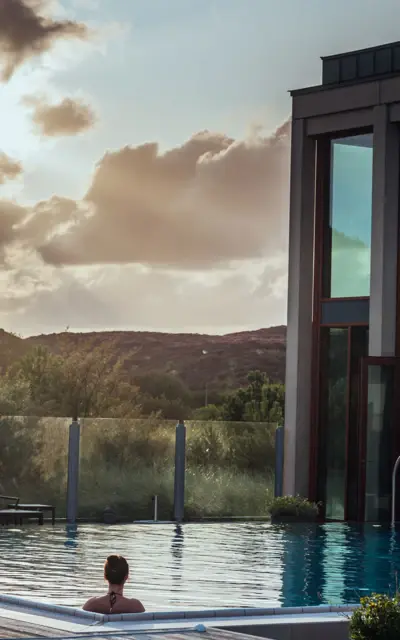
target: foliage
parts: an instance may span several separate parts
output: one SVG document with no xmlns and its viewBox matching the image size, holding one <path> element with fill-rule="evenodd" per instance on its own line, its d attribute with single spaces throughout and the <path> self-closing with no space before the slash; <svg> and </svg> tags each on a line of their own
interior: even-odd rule
<svg viewBox="0 0 400 640">
<path fill-rule="evenodd" d="M 201 408 L 197 404 L 205 401 L 205 391 L 192 392 L 177 375 L 157 371 L 129 378 L 125 359 L 116 359 L 114 344 L 110 342 L 100 345 L 89 338 L 81 352 L 68 347 L 67 333 L 63 342 L 60 337 L 57 354 L 42 346 L 36 346 L 19 358 L 0 378 L 0 415 L 20 415 L 90 417 L 133 417 L 158 415 L 168 420 L 188 419 L 222 421 L 270 422 L 281 423 L 283 419 L 284 401 L 284 385 L 271 383 L 264 373 L 253 371 L 248 374 L 248 386 L 222 396 L 217 393 L 209 394 L 215 402 Z"/>
<path fill-rule="evenodd" d="M 299 496 L 286 496 L 282 497 L 278 497 L 273 500 L 270 505 L 269 510 L 271 517 L 277 517 L 292 516 L 297 517 L 312 518 L 317 516 L 319 509 L 317 504 L 309 501 L 306 499 Z"/>
<path fill-rule="evenodd" d="M 179 420 L 185 420 L 190 417 L 191 409 L 179 399 L 173 400 L 169 400 L 164 396 L 154 398 L 144 395 L 139 395 L 139 401 L 143 415 L 150 416 L 155 413 L 167 420 L 173 420 L 176 422 Z"/>
<path fill-rule="evenodd" d="M 6 415 L 69 416 L 74 417 L 93 416 L 134 417 L 140 415 L 137 389 L 127 380 L 122 361 L 115 362 L 112 349 L 109 344 L 107 347 L 96 347 L 82 354 L 65 352 L 58 354 L 53 354 L 41 346 L 34 348 L 14 364 L 0 380 L 0 414 Z"/>
<path fill-rule="evenodd" d="M 138 387 L 140 394 L 139 398 L 141 407 L 144 415 L 150 415 L 154 413 L 158 413 L 164 418 L 177 420 L 190 418 L 192 399 L 192 394 L 181 379 L 177 375 L 160 372 L 155 372 L 139 375 L 134 378 L 134 382 Z"/>
<path fill-rule="evenodd" d="M 350 620 L 350 638 L 353 640 L 398 640 L 400 637 L 400 598 L 398 593 L 394 596 L 375 594 L 361 599 L 359 608 L 354 611 Z"/>
<path fill-rule="evenodd" d="M 241 516 L 267 516 L 268 505 L 273 495 L 273 477 L 272 472 L 266 475 L 245 473 L 232 470 L 218 468 L 210 468 L 206 471 L 193 467 L 189 467 L 186 477 L 186 498 L 185 511 L 186 517 L 218 517 Z"/>
<path fill-rule="evenodd" d="M 254 473 L 267 473 L 274 469 L 275 463 L 275 426 L 265 423 L 223 422 L 197 421 L 188 421 L 186 425 L 188 430 L 187 441 L 187 463 L 206 468 L 217 466 L 237 470 L 244 470 Z"/>
<path fill-rule="evenodd" d="M 200 407 L 196 409 L 192 412 L 191 419 L 195 421 L 216 421 L 221 420 L 221 408 L 214 404 L 209 404 L 206 406 Z"/>
<path fill-rule="evenodd" d="M 156 372 L 139 375 L 134 378 L 134 382 L 140 390 L 141 394 L 146 395 L 152 398 L 159 398 L 164 397 L 166 400 L 173 401 L 179 400 L 186 404 L 190 403 L 190 391 L 183 382 L 177 375 L 160 372 L 154 371 Z"/>
<path fill-rule="evenodd" d="M 221 419 L 231 421 L 257 421 L 274 422 L 280 425 L 283 421 L 284 411 L 284 385 L 276 383 L 271 383 L 267 376 L 259 371 L 253 371 L 248 374 L 248 386 L 231 393 L 226 398 L 221 408 Z"/>
<path fill-rule="evenodd" d="M 3 376 L 0 380 L 0 415 L 24 415 L 29 414 L 31 405 L 29 382 L 20 377 L 13 379 L 9 376 Z"/>
</svg>

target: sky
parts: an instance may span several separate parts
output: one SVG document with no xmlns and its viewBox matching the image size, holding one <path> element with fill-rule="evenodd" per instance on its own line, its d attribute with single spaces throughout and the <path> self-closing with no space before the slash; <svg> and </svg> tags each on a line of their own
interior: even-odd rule
<svg viewBox="0 0 400 640">
<path fill-rule="evenodd" d="M 398 40 L 396 0 L 338 0 L 334 3 L 315 0 L 0 0 L 0 327 L 24 335 L 61 331 L 124 330 L 225 333 L 286 323 L 290 132 L 291 103 L 288 90 L 321 83 L 321 56 Z"/>
</svg>

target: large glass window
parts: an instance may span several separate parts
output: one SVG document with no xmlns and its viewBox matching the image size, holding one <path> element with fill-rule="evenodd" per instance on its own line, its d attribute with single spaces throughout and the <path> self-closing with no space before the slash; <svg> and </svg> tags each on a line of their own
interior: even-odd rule
<svg viewBox="0 0 400 640">
<path fill-rule="evenodd" d="M 365 514 L 366 521 L 388 521 L 390 516 L 391 493 L 392 453 L 394 444 L 392 427 L 393 423 L 393 407 L 395 370 L 393 366 L 370 365 L 368 369 L 367 418 L 367 438 Z"/>
<path fill-rule="evenodd" d="M 335 298 L 369 296 L 370 290 L 370 267 L 372 204 L 372 182 L 373 138 L 372 133 L 331 140 L 331 176 L 329 224 L 325 241 L 325 296 Z"/>
<path fill-rule="evenodd" d="M 348 363 L 348 328 L 327 328 L 322 330 L 321 391 L 321 421 L 320 428 L 322 448 L 320 452 L 323 458 L 321 466 L 321 471 L 325 478 L 323 495 L 321 497 L 325 503 L 325 512 L 328 519 L 344 520 L 345 510 L 346 456 L 347 389 Z"/>
</svg>

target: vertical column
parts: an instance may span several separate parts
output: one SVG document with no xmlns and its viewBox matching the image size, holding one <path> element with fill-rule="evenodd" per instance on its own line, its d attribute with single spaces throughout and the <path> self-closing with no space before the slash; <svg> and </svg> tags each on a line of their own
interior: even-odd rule
<svg viewBox="0 0 400 640">
<path fill-rule="evenodd" d="M 68 463 L 67 494 L 67 522 L 71 524 L 75 524 L 77 518 L 78 506 L 79 465 L 80 445 L 80 425 L 78 421 L 74 419 L 69 428 L 69 440 Z"/>
<path fill-rule="evenodd" d="M 176 427 L 175 454 L 175 470 L 174 493 L 174 520 L 179 523 L 183 521 L 184 515 L 185 487 L 185 474 L 186 452 L 186 428 L 183 422 L 180 421 Z"/>
<path fill-rule="evenodd" d="M 369 344 L 369 356 L 394 356 L 396 343 L 397 268 L 399 193 L 399 137 L 398 126 L 389 122 L 389 109 L 385 104 L 374 108 L 373 175 L 372 204 L 371 274 Z"/>
<path fill-rule="evenodd" d="M 281 497 L 283 492 L 283 479 L 284 457 L 284 428 L 281 426 L 277 426 L 275 434 L 275 497 Z"/>
<path fill-rule="evenodd" d="M 275 498 L 281 498 L 283 491 L 283 471 L 284 449 L 284 445 L 285 431 L 283 427 L 277 427 L 275 433 Z"/>
<path fill-rule="evenodd" d="M 284 450 L 284 495 L 308 495 L 310 443 L 310 417 L 312 342 L 314 223 L 315 193 L 315 141 L 306 135 L 306 121 L 294 119 L 292 125 L 290 199 L 289 256 L 288 309 L 286 365 L 285 433 Z"/>
</svg>

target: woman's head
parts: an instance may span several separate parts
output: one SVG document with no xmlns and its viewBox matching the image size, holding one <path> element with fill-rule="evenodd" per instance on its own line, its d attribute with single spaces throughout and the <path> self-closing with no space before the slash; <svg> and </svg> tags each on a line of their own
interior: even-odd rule
<svg viewBox="0 0 400 640">
<path fill-rule="evenodd" d="M 104 576 L 107 581 L 111 584 L 116 585 L 121 585 L 125 583 L 128 577 L 129 573 L 129 566 L 125 558 L 121 556 L 117 555 L 110 555 L 107 559 L 104 566 Z"/>
</svg>

